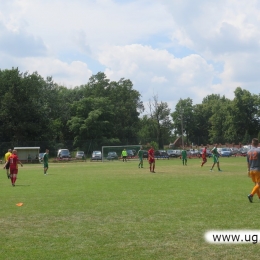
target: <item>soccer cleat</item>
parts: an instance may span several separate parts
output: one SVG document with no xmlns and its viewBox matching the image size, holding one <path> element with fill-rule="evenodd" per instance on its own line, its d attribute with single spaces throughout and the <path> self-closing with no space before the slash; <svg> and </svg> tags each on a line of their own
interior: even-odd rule
<svg viewBox="0 0 260 260">
<path fill-rule="evenodd" d="M 253 201 L 253 197 L 250 193 L 248 196 L 248 198 L 251 204 Z"/>
<path fill-rule="evenodd" d="M 220 169 L 217 171 L 222 172 L 222 170 Z"/>
<path fill-rule="evenodd" d="M 212 169 L 210 169 L 210 172 L 212 172 Z"/>
<path fill-rule="evenodd" d="M 12 186 L 15 187 L 15 185 L 16 184 L 12 183 Z"/>
</svg>

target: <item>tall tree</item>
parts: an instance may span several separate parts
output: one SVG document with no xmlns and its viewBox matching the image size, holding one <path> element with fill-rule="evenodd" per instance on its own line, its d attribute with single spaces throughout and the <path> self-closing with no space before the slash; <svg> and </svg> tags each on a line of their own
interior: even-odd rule
<svg viewBox="0 0 260 260">
<path fill-rule="evenodd" d="M 170 118 L 170 109 L 168 108 L 168 104 L 165 102 L 159 102 L 158 100 L 158 96 L 153 96 L 153 101 L 149 100 L 150 118 L 151 118 L 153 123 L 152 125 L 156 134 L 156 139 L 158 144 L 160 148 L 163 148 L 165 142 L 169 143 L 172 129 L 172 124 Z"/>
<path fill-rule="evenodd" d="M 173 125 L 175 130 L 180 136 L 182 135 L 186 135 L 186 138 L 189 143 L 190 139 L 190 135 L 191 137 L 194 130 L 194 125 L 193 106 L 192 102 L 193 103 L 192 99 L 188 98 L 186 99 L 180 99 L 176 105 L 175 110 L 171 115 L 173 120 Z"/>
</svg>

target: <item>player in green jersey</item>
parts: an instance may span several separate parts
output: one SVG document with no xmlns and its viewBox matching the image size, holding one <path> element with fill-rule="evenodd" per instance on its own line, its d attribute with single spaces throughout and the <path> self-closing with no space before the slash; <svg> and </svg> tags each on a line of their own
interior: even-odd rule
<svg viewBox="0 0 260 260">
<path fill-rule="evenodd" d="M 187 152 L 184 148 L 181 152 L 183 167 L 185 163 L 186 167 L 187 165 Z"/>
<path fill-rule="evenodd" d="M 216 164 L 217 164 L 218 170 L 219 171 L 221 171 L 219 164 L 219 159 L 217 158 L 221 155 L 218 153 L 217 146 L 218 148 L 218 144 L 214 145 L 216 146 L 210 151 L 212 152 L 213 164 L 210 170 L 211 171 L 212 171 L 215 165 Z"/>
<path fill-rule="evenodd" d="M 49 151 L 47 148 L 43 156 L 44 173 L 45 176 L 47 173 L 48 167 L 48 163 Z"/>
<path fill-rule="evenodd" d="M 143 168 L 143 151 L 141 146 L 137 154 L 139 159 L 138 169 L 139 168 L 141 168 L 139 167 Z"/>
</svg>

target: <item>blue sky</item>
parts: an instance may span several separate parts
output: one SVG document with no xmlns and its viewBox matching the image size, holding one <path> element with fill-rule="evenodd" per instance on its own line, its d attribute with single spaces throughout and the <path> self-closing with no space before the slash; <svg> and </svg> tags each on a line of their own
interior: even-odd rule
<svg viewBox="0 0 260 260">
<path fill-rule="evenodd" d="M 235 88 L 239 86 L 255 94 L 259 94 L 260 79 L 258 70 L 260 61 L 259 53 L 260 47 L 260 3 L 256 0 L 246 1 L 202 0 L 198 1 L 188 0 L 135 0 L 72 0 L 0 0 L 0 69 L 10 69 L 17 66 L 21 72 L 27 71 L 32 74 L 35 70 L 43 77 L 52 76 L 55 82 L 70 88 L 87 83 L 90 76 L 100 71 L 105 72 L 108 78 L 117 81 L 121 78 L 131 79 L 135 89 L 139 91 L 145 104 L 157 94 L 159 101 L 167 102 L 173 111 L 178 100 L 188 98 L 193 99 L 193 104 L 201 103 L 203 98 L 211 94 L 221 94 L 233 100 Z"/>
</svg>

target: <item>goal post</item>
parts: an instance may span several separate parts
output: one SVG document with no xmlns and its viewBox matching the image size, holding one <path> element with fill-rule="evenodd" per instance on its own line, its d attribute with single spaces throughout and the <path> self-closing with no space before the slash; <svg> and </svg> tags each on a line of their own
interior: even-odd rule
<svg viewBox="0 0 260 260">
<path fill-rule="evenodd" d="M 128 159 L 132 159 L 137 158 L 137 153 L 140 148 L 142 145 L 138 144 L 140 145 L 130 145 L 112 146 L 102 146 L 102 162 L 113 160 L 119 160 L 121 157 L 122 152 L 125 148 L 126 150 L 128 155 L 127 157 Z"/>
</svg>

